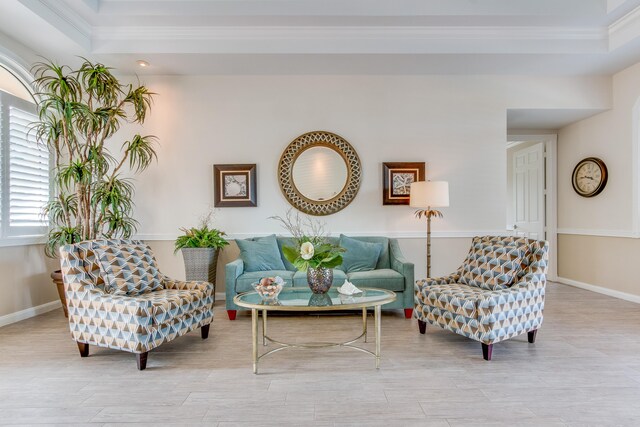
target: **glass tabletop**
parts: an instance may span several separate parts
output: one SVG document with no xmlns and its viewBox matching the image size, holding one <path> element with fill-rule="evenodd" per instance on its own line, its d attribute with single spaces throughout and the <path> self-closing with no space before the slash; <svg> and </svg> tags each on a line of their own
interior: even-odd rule
<svg viewBox="0 0 640 427">
<path fill-rule="evenodd" d="M 324 311 L 362 308 L 383 305 L 396 300 L 396 294 L 391 291 L 374 288 L 361 288 L 362 293 L 349 296 L 338 293 L 334 287 L 325 294 L 313 294 L 309 288 L 304 288 L 287 288 L 283 289 L 276 300 L 264 300 L 257 292 L 252 291 L 239 294 L 234 297 L 234 303 L 241 307 L 253 309 L 284 311 Z"/>
</svg>

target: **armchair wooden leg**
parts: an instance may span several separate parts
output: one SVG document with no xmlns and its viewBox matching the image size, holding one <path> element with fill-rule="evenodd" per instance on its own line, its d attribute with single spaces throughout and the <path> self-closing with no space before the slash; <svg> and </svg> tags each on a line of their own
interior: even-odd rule
<svg viewBox="0 0 640 427">
<path fill-rule="evenodd" d="M 227 310 L 229 320 L 231 320 L 232 321 L 236 319 L 236 310 Z"/>
<path fill-rule="evenodd" d="M 411 319 L 413 314 L 413 308 L 405 308 L 404 310 L 405 318 L 407 319 Z"/>
<path fill-rule="evenodd" d="M 147 362 L 148 352 L 146 352 L 142 353 L 136 354 L 136 359 L 138 370 L 145 370 Z"/>
<path fill-rule="evenodd" d="M 418 321 L 419 332 L 422 334 L 425 334 L 426 332 L 426 322 L 419 320 Z"/>
<path fill-rule="evenodd" d="M 528 333 L 528 342 L 531 343 L 535 343 L 537 332 L 537 328 L 536 330 L 530 331 Z"/>
<path fill-rule="evenodd" d="M 484 360 L 490 361 L 492 357 L 492 352 L 493 344 L 488 344 L 482 343 L 482 347 L 483 355 Z"/>
<path fill-rule="evenodd" d="M 201 335 L 202 339 L 207 339 L 208 337 L 210 326 L 210 324 L 208 324 L 201 327 Z"/>
<path fill-rule="evenodd" d="M 88 357 L 89 355 L 89 344 L 78 342 L 76 342 L 80 353 L 81 358 L 82 357 Z"/>
</svg>

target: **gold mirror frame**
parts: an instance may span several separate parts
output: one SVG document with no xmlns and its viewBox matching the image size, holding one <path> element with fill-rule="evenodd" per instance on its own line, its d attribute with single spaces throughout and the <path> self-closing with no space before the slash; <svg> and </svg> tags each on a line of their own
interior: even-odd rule
<svg viewBox="0 0 640 427">
<path fill-rule="evenodd" d="M 313 131 L 301 135 L 292 141 L 283 152 L 279 162 L 279 170 L 278 174 L 281 191 L 292 206 L 304 213 L 316 216 L 322 216 L 335 213 L 343 209 L 350 204 L 357 194 L 361 181 L 361 167 L 360 160 L 354 148 L 343 138 L 333 133 L 324 131 Z M 293 167 L 296 160 L 303 152 L 312 147 L 326 147 L 335 151 L 344 159 L 347 167 L 347 182 L 340 193 L 331 199 L 321 201 L 317 201 L 307 198 L 299 192 L 293 181 Z"/>
</svg>

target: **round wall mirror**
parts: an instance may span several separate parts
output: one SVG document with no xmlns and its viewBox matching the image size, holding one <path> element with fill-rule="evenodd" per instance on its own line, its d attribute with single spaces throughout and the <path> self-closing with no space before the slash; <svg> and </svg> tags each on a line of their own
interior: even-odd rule
<svg viewBox="0 0 640 427">
<path fill-rule="evenodd" d="M 353 199 L 359 190 L 361 171 L 360 161 L 353 147 L 341 137 L 333 133 L 322 131 L 316 131 L 301 135 L 289 144 L 282 155 L 279 164 L 279 179 L 281 190 L 291 205 L 305 213 L 313 215 L 328 215 L 339 211 L 347 206 Z"/>
<path fill-rule="evenodd" d="M 347 165 L 343 157 L 338 153 L 332 149 L 324 146 L 312 146 L 301 153 L 294 162 L 292 171 L 293 177 L 293 182 L 299 193 L 303 196 L 314 201 L 323 201 L 331 199 L 340 194 L 346 185 L 348 176 Z"/>
</svg>

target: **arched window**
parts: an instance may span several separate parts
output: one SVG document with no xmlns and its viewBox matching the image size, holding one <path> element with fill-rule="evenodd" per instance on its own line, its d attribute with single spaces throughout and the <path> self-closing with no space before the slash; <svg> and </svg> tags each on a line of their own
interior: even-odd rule
<svg viewBox="0 0 640 427">
<path fill-rule="evenodd" d="M 47 220 L 42 214 L 42 209 L 49 199 L 50 191 L 50 154 L 46 148 L 37 142 L 35 132 L 31 130 L 32 124 L 37 120 L 35 99 L 27 82 L 28 74 L 25 70 L 18 68 L 0 55 L 0 242 L 6 243 L 19 237 L 40 236 L 46 232 Z"/>
</svg>

